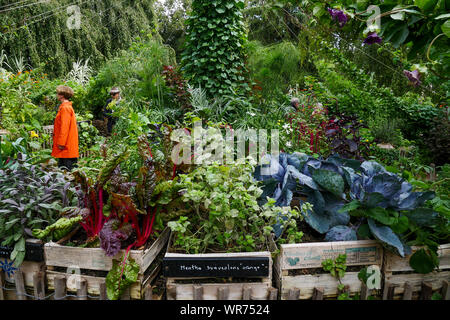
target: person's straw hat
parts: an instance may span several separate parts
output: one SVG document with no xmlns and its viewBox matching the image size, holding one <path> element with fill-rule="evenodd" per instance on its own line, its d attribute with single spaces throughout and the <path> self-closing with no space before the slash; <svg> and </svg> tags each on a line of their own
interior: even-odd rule
<svg viewBox="0 0 450 320">
<path fill-rule="evenodd" d="M 110 94 L 113 94 L 120 93 L 120 89 L 118 87 L 114 87 L 110 90 Z"/>
</svg>

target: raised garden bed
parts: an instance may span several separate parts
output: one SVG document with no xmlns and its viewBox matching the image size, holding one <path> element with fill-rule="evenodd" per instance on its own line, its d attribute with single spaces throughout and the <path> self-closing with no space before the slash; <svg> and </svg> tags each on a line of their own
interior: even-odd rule
<svg viewBox="0 0 450 320">
<path fill-rule="evenodd" d="M 362 291 L 362 283 L 358 278 L 358 274 L 359 270 L 366 266 L 375 265 L 382 267 L 383 255 L 383 249 L 381 245 L 375 241 L 369 240 L 362 240 L 358 241 L 320 242 L 293 244 L 284 244 L 280 245 L 280 252 L 275 261 L 274 266 L 274 276 L 276 285 L 280 293 L 281 300 L 286 300 L 309 299 L 313 298 L 318 299 L 335 298 L 338 294 L 338 280 L 322 270 L 322 261 L 329 259 L 334 259 L 340 254 L 346 254 L 348 269 L 341 281 L 347 287 L 347 291 L 351 296 Z M 367 291 L 364 295 L 368 295 Z"/>
<path fill-rule="evenodd" d="M 124 253 L 123 249 L 113 258 L 106 256 L 104 250 L 100 248 L 81 248 L 65 246 L 50 242 L 44 245 L 45 258 L 47 266 L 47 284 L 49 290 L 55 290 L 55 279 L 64 278 L 65 288 L 68 292 L 77 292 L 80 280 L 86 280 L 87 291 L 88 295 L 97 296 L 106 298 L 105 288 L 105 279 L 107 274 L 112 267 L 112 259 L 120 260 Z M 164 254 L 164 250 L 169 239 L 170 229 L 166 228 L 157 239 L 147 248 L 139 250 L 130 250 L 130 255 L 140 267 L 138 281 L 129 288 L 122 297 L 122 299 L 143 299 L 146 293 L 147 287 L 151 288 L 151 283 L 156 277 L 160 269 L 160 264 L 157 258 L 160 254 Z"/>
<path fill-rule="evenodd" d="M 257 252 L 227 253 L 183 254 L 171 252 L 171 242 L 169 242 L 168 250 L 163 259 L 163 273 L 166 278 L 166 286 L 167 300 L 257 300 L 276 299 L 277 290 L 272 287 L 272 259 L 270 250 Z"/>
<path fill-rule="evenodd" d="M 45 270 L 45 265 L 43 249 L 43 244 L 40 240 L 34 239 L 29 239 L 26 241 L 25 250 L 26 250 L 25 259 L 17 270 L 15 270 L 9 274 L 0 269 L 0 287 L 9 287 L 7 291 L 6 288 L 0 296 L 0 300 L 26 300 L 26 295 L 24 294 L 33 295 L 37 292 L 38 287 L 42 288 Z M 0 257 L 3 263 L 12 263 L 9 258 L 13 248 L 6 246 L 0 246 Z"/>
<path fill-rule="evenodd" d="M 416 272 L 410 267 L 409 262 L 410 255 L 402 258 L 386 250 L 385 252 L 383 272 L 384 282 L 384 299 L 401 299 L 406 300 L 425 299 L 429 299 L 434 292 L 441 294 L 442 298 L 446 300 L 450 300 L 450 292 L 448 286 L 450 279 L 450 244 L 443 244 L 438 248 L 439 265 L 439 269 L 427 274 L 421 274 Z M 412 247 L 412 253 L 421 248 L 419 247 Z"/>
</svg>

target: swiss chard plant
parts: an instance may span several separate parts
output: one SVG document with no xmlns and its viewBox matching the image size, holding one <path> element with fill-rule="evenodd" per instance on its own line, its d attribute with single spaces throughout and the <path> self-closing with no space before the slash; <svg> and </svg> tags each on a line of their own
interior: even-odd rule
<svg viewBox="0 0 450 320">
<path fill-rule="evenodd" d="M 33 165 L 27 162 L 27 157 L 23 154 L 19 153 L 16 160 L 12 162 L 8 167 L 0 171 L 0 238 L 2 246 L 8 246 L 13 248 L 10 258 L 16 266 L 20 266 L 25 257 L 25 243 L 27 238 L 40 238 L 35 230 L 46 229 L 45 238 L 57 238 L 70 230 L 73 225 L 65 225 L 65 230 L 61 230 L 60 225 L 54 225 L 61 217 L 61 213 L 65 207 L 77 205 L 77 191 L 74 186 L 62 172 L 45 170 L 39 165 Z M 60 230 L 55 234 L 47 228 L 53 224 L 52 231 Z"/>
<path fill-rule="evenodd" d="M 403 257 L 411 253 L 410 244 L 425 245 L 425 249 L 411 255 L 410 264 L 416 271 L 424 273 L 429 272 L 437 266 L 437 233 L 442 233 L 440 226 L 449 224 L 448 218 L 433 210 L 427 201 L 433 199 L 435 195 L 433 191 L 413 192 L 413 186 L 398 175 L 388 171 L 381 165 L 373 161 L 360 161 L 341 158 L 335 155 L 325 159 L 316 159 L 305 154 L 286 154 L 282 153 L 277 160 L 274 156 L 270 160 L 271 171 L 265 171 L 265 165 L 257 167 L 254 174 L 256 179 L 264 183 L 262 205 L 266 196 L 273 197 L 277 205 L 285 206 L 290 204 L 295 193 L 304 197 L 314 208 L 302 213 L 306 223 L 316 231 L 323 234 L 326 241 L 338 241 L 364 239 L 377 239 L 386 247 Z M 420 267 L 426 264 L 427 268 Z"/>
</svg>

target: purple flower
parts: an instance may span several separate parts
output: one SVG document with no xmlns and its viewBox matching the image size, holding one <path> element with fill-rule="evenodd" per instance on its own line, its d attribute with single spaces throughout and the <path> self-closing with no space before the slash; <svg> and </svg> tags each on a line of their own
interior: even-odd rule
<svg viewBox="0 0 450 320">
<path fill-rule="evenodd" d="M 419 71 L 417 70 L 415 70 L 411 72 L 407 70 L 404 70 L 403 72 L 405 75 L 413 85 L 417 87 L 418 86 L 421 84 Z"/>
<path fill-rule="evenodd" d="M 382 38 L 378 36 L 376 32 L 370 32 L 367 37 L 363 42 L 363 43 L 371 45 L 372 44 L 376 43 L 380 43 L 382 42 Z"/>
<path fill-rule="evenodd" d="M 339 26 L 342 28 L 346 23 L 348 21 L 348 17 L 343 11 L 335 9 L 328 8 L 328 12 L 329 12 L 333 20 L 337 20 L 339 22 Z"/>
</svg>

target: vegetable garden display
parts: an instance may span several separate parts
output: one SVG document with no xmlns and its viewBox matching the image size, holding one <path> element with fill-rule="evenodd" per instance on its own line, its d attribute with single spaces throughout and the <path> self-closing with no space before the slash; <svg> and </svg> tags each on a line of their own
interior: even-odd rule
<svg viewBox="0 0 450 320">
<path fill-rule="evenodd" d="M 108 58 L 114 49 L 130 46 L 104 61 L 80 55 L 65 76 L 74 47 L 41 65 L 48 58 L 46 49 L 24 48 L 10 34 L 0 39 L 0 275 L 0 299 L 49 299 L 62 300 L 75 293 L 79 299 L 204 299 L 269 300 L 328 299 L 351 300 L 384 299 L 449 299 L 450 189 L 448 91 L 448 4 L 444 1 L 375 1 L 370 8 L 368 1 L 270 1 L 188 0 L 171 12 L 159 10 L 161 26 L 109 46 L 107 36 L 81 41 L 83 49 L 94 39 L 101 41 L 85 52 L 98 51 Z M 75 90 L 72 100 L 78 124 L 80 156 L 72 171 L 59 168 L 51 154 L 53 121 L 59 106 L 54 89 L 63 83 Z M 109 106 L 115 122 L 111 135 L 106 135 L 103 109 L 112 86 L 120 88 L 122 100 Z M 133 31 L 154 15 L 149 5 L 138 4 L 127 12 L 138 15 L 120 26 L 132 25 Z M 91 7 L 83 32 L 94 37 Z M 57 24 L 54 29 L 66 36 L 65 27 Z M 41 37 L 33 26 L 29 39 Z M 0 8 L 7 15 L 13 1 Z M 16 11 L 5 20 L 16 23 Z M 191 139 L 186 148 L 182 136 Z M 118 4 L 109 0 L 99 6 Z M 15 36 L 24 37 L 22 28 Z"/>
</svg>

